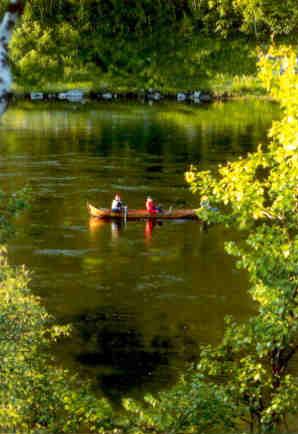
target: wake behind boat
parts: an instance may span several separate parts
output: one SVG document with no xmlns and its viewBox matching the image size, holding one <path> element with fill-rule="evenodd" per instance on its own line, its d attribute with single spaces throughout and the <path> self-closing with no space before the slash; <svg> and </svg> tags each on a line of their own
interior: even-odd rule
<svg viewBox="0 0 298 434">
<path fill-rule="evenodd" d="M 136 210 L 128 209 L 126 213 L 123 211 L 118 212 L 114 212 L 110 209 L 98 208 L 95 207 L 89 203 L 87 203 L 87 208 L 90 216 L 95 217 L 101 219 L 121 219 L 136 220 L 149 219 L 162 220 L 166 219 L 170 220 L 181 219 L 196 219 L 198 218 L 195 210 L 191 209 L 182 209 L 165 211 L 159 212 L 155 214 L 150 213 L 146 210 Z"/>
</svg>

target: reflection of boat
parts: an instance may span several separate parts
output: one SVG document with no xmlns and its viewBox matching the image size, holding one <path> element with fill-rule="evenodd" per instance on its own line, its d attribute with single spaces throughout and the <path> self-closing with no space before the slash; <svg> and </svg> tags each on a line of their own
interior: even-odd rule
<svg viewBox="0 0 298 434">
<path fill-rule="evenodd" d="M 197 216 L 195 210 L 189 209 L 172 210 L 160 212 L 155 214 L 151 214 L 144 210 L 128 210 L 126 215 L 120 212 L 113 212 L 109 209 L 98 209 L 87 202 L 87 208 L 90 216 L 95 217 L 101 219 L 129 219 L 133 220 L 144 219 L 153 219 L 157 220 L 170 219 L 197 219 Z"/>
<path fill-rule="evenodd" d="M 163 222 L 159 221 L 150 219 L 147 219 L 145 223 L 145 228 L 144 232 L 145 240 L 146 241 L 149 243 L 150 243 L 152 239 L 152 235 L 154 227 L 157 225 L 161 226 Z"/>
<path fill-rule="evenodd" d="M 96 218 L 91 217 L 89 221 L 89 226 L 90 232 L 95 233 L 101 226 L 105 226 L 105 222 Z"/>
<path fill-rule="evenodd" d="M 124 226 L 121 220 L 115 220 L 111 221 L 111 236 L 114 241 L 120 238 L 120 236 Z M 99 220 L 98 218 L 97 220 Z"/>
</svg>

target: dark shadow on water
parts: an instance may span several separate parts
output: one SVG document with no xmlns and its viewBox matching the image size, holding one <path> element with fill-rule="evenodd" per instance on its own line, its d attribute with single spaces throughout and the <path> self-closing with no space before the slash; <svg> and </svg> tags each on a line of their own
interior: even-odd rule
<svg viewBox="0 0 298 434">
<path fill-rule="evenodd" d="M 85 313 L 73 319 L 76 338 L 80 343 L 75 347 L 81 349 L 74 355 L 77 362 L 87 369 L 95 370 L 98 384 L 104 394 L 117 404 L 123 396 L 142 396 L 145 390 L 153 392 L 171 384 L 177 379 L 177 358 L 183 364 L 194 362 L 197 358 L 198 350 L 198 344 L 188 333 L 187 328 L 182 324 L 172 330 L 165 324 L 159 334 L 153 331 L 151 335 L 144 335 L 136 323 L 134 318 L 125 312 L 119 312 L 111 310 L 103 312 L 92 312 Z"/>
</svg>

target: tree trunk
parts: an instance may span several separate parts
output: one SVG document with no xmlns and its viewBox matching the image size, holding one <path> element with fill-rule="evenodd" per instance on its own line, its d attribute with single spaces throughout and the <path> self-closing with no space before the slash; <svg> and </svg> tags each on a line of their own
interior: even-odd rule
<svg viewBox="0 0 298 434">
<path fill-rule="evenodd" d="M 8 45 L 10 41 L 12 34 L 14 28 L 16 23 L 23 12 L 24 6 L 24 0 L 10 0 L 8 7 L 0 25 L 0 116 L 3 114 L 7 107 L 10 88 L 12 79 L 10 70 L 8 54 Z"/>
</svg>

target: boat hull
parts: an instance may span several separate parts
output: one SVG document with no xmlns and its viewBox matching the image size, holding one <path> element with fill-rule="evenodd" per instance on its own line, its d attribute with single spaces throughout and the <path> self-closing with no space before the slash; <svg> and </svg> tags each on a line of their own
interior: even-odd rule
<svg viewBox="0 0 298 434">
<path fill-rule="evenodd" d="M 87 208 L 90 216 L 93 217 L 105 220 L 114 219 L 140 220 L 146 219 L 165 220 L 190 219 L 194 220 L 198 218 L 195 210 L 191 209 L 184 209 L 168 211 L 165 211 L 154 214 L 149 213 L 145 210 L 128 210 L 126 217 L 124 212 L 113 212 L 109 209 L 99 209 L 95 207 L 89 203 L 87 203 Z"/>
</svg>

